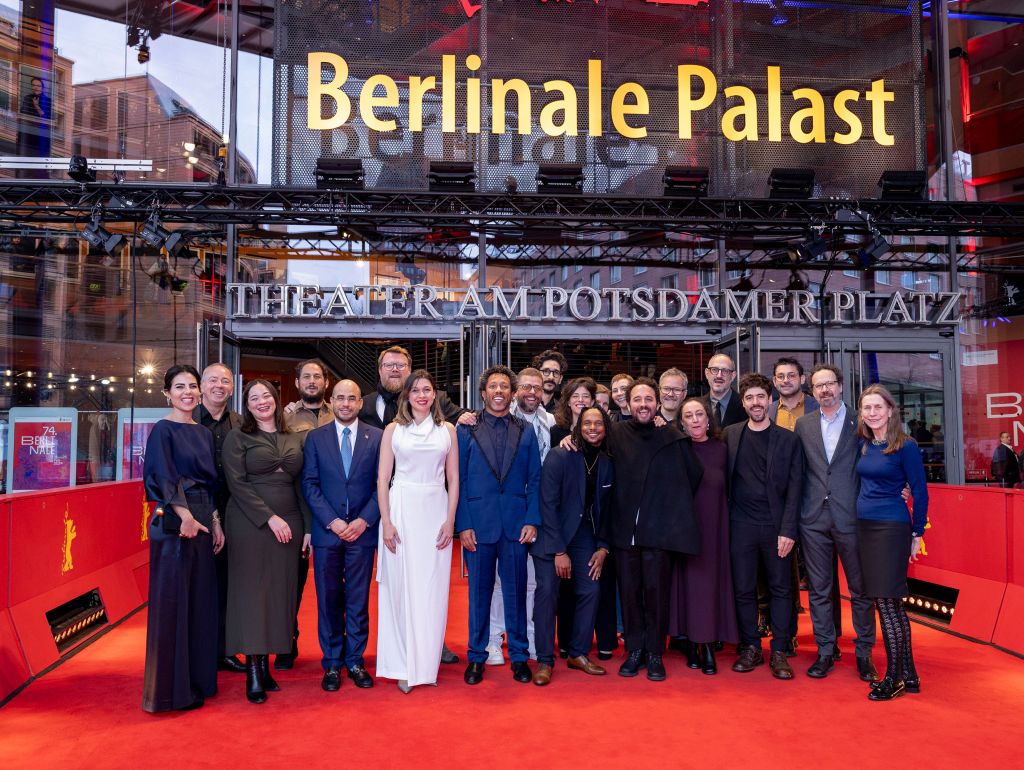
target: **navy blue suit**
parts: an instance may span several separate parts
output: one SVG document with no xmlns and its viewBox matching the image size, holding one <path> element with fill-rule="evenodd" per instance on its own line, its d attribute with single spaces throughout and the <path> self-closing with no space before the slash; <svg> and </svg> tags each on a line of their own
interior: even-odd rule
<svg viewBox="0 0 1024 770">
<path fill-rule="evenodd" d="M 348 477 L 344 471 L 335 421 L 310 431 L 305 442 L 302 482 L 304 494 L 313 515 L 311 544 L 314 550 L 314 575 L 318 604 L 318 634 L 323 656 L 323 669 L 362 665 L 369 632 L 368 600 L 380 519 L 376 488 L 379 452 L 383 431 L 360 421 L 356 425 L 357 435 L 353 443 L 353 455 Z M 335 519 L 350 522 L 359 517 L 368 523 L 367 529 L 356 541 L 349 543 L 342 540 L 328 528 Z"/>
<path fill-rule="evenodd" d="M 586 517 L 585 507 L 587 476 L 584 453 L 555 448 L 549 452 L 543 465 L 541 487 L 542 527 L 532 548 L 537 579 L 534 609 L 535 636 L 538 662 L 554 665 L 554 625 L 561 581 L 555 571 L 554 558 L 557 553 L 566 553 L 571 561 L 571 581 L 575 602 L 571 636 L 564 642 L 571 658 L 589 654 L 593 637 L 600 593 L 600 583 L 589 576 L 589 561 L 597 548 L 609 548 L 597 534 L 600 528 L 601 514 L 609 509 L 614 478 L 614 470 L 610 459 L 603 452 L 596 457 L 596 474 L 591 523 Z M 558 638 L 565 640 L 561 627 Z"/>
<path fill-rule="evenodd" d="M 510 660 L 521 663 L 529 658 L 525 601 L 526 595 L 527 545 L 518 542 L 524 525 L 540 526 L 539 492 L 541 469 L 538 443 L 535 432 L 524 425 L 520 419 L 510 415 L 504 443 L 499 441 L 489 415 L 481 413 L 475 426 L 459 425 L 457 429 L 460 467 L 460 491 L 456 519 L 456 531 L 474 530 L 477 543 L 475 552 L 464 551 L 469 579 L 469 638 L 468 661 L 481 664 L 487 660 L 490 603 L 494 585 L 496 564 L 501 580 Z"/>
</svg>

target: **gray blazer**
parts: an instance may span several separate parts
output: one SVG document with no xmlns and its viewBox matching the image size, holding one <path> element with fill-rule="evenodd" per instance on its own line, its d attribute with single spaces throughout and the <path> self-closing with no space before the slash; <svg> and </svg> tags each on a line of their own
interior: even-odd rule
<svg viewBox="0 0 1024 770">
<path fill-rule="evenodd" d="M 848 534 L 854 533 L 856 528 L 856 502 L 859 491 L 859 478 L 855 468 L 859 457 L 856 430 L 856 413 L 848 406 L 842 431 L 831 464 L 827 460 L 820 425 L 820 410 L 805 415 L 797 420 L 795 431 L 802 445 L 805 461 L 805 471 L 802 489 L 800 527 L 828 527 L 828 522 L 819 522 L 825 499 L 829 499 L 829 510 L 839 531 Z"/>
</svg>

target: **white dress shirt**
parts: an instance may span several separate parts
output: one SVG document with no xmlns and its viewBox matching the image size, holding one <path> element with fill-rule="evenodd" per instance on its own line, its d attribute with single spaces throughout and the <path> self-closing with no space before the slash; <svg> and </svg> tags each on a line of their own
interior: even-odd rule
<svg viewBox="0 0 1024 770">
<path fill-rule="evenodd" d="M 828 419 L 824 411 L 820 410 L 820 427 L 827 460 L 830 465 L 836 449 L 845 423 L 846 411 L 846 407 L 845 402 L 841 402 L 841 406 L 832 419 Z"/>
</svg>

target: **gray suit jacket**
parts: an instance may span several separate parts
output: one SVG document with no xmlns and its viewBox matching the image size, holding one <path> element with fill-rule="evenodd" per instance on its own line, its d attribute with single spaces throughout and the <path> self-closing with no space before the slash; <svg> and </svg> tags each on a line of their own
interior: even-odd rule
<svg viewBox="0 0 1024 770">
<path fill-rule="evenodd" d="M 800 527 L 828 528 L 829 522 L 819 520 L 827 497 L 829 504 L 829 510 L 839 531 L 848 534 L 854 533 L 856 528 L 856 501 L 859 491 L 859 478 L 856 471 L 856 464 L 859 458 L 856 430 L 856 414 L 848 406 L 842 431 L 831 464 L 827 460 L 820 425 L 820 410 L 805 415 L 797 420 L 795 432 L 801 442 L 805 459 L 805 471 L 802 489 Z"/>
</svg>

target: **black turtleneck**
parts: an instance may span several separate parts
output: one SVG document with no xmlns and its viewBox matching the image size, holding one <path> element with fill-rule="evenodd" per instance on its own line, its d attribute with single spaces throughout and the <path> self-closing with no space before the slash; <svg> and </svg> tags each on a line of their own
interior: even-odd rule
<svg viewBox="0 0 1024 770">
<path fill-rule="evenodd" d="M 592 530 L 596 533 L 593 516 L 593 508 L 596 497 L 598 458 L 601 450 L 584 440 L 583 451 L 586 473 L 584 517 L 589 523 Z"/>
</svg>

